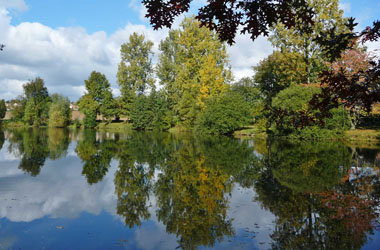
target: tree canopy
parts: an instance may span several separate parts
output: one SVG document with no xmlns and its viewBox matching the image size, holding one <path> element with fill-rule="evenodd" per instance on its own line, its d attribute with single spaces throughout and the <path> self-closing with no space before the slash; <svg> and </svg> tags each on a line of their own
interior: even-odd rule
<svg viewBox="0 0 380 250">
<path fill-rule="evenodd" d="M 217 31 L 221 39 L 231 44 L 233 43 L 237 32 L 242 27 L 242 33 L 248 33 L 253 40 L 262 35 L 268 35 L 271 26 L 279 22 L 283 23 L 288 29 L 297 25 L 296 20 L 301 20 L 305 23 L 313 23 L 312 17 L 313 12 L 306 0 L 282 0 L 278 1 L 256 0 L 252 1 L 246 0 L 237 1 L 233 0 L 223 1 L 214 0 L 208 2 L 205 6 L 201 7 L 197 16 L 202 25 Z M 151 23 L 155 29 L 166 27 L 170 28 L 174 20 L 174 18 L 189 10 L 191 0 L 141 0 L 147 9 L 146 17 L 149 18 Z"/>
</svg>

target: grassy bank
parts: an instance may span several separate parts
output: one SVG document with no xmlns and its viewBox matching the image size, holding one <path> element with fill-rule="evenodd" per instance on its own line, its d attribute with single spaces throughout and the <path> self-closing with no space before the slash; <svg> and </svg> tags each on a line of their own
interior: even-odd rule
<svg viewBox="0 0 380 250">
<path fill-rule="evenodd" d="M 339 139 L 350 142 L 367 143 L 376 144 L 380 144 L 380 128 L 371 128 L 373 129 L 359 128 L 361 129 L 357 129 L 344 131 L 344 133 L 341 137 L 337 137 L 331 138 L 329 139 L 335 139 L 335 140 Z M 254 126 L 248 126 L 240 130 L 236 131 L 235 130 L 234 136 L 237 137 L 265 137 L 269 136 L 266 133 L 259 130 Z"/>
<path fill-rule="evenodd" d="M 235 131 L 233 135 L 233 136 L 238 138 L 243 137 L 262 137 L 266 138 L 267 136 L 267 134 L 261 130 L 259 129 L 254 125 L 250 126 L 248 126 L 239 130 Z"/>
<path fill-rule="evenodd" d="M 345 134 L 344 139 L 350 141 L 356 141 L 375 142 L 380 142 L 380 130 L 376 129 L 354 129 L 356 130 L 351 130 L 345 131 Z"/>
<path fill-rule="evenodd" d="M 110 123 L 100 122 L 102 123 L 98 123 L 97 127 L 94 129 L 101 130 L 117 131 L 121 131 L 130 130 L 132 129 L 132 124 L 130 123 L 119 122 L 115 123 Z"/>
</svg>

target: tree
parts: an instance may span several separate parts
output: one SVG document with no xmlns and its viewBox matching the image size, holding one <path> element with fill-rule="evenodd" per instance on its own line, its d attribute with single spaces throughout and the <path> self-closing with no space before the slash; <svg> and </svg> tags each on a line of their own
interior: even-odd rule
<svg viewBox="0 0 380 250">
<path fill-rule="evenodd" d="M 118 83 L 121 88 L 122 114 L 127 115 L 131 104 L 136 96 L 144 93 L 149 88 L 153 89 L 154 87 L 153 69 L 151 59 L 153 52 L 152 53 L 153 42 L 149 41 L 145 41 L 145 35 L 139 35 L 134 32 L 129 38 L 129 42 L 122 44 L 120 51 L 121 53 L 121 61 L 118 68 L 117 79 Z"/>
<path fill-rule="evenodd" d="M 58 94 L 53 94 L 52 97 L 52 104 L 50 105 L 49 114 L 49 124 L 48 122 L 49 127 L 61 127 L 59 128 L 66 127 L 69 123 L 71 118 L 71 114 L 70 103 L 69 99 Z"/>
<path fill-rule="evenodd" d="M 111 91 L 107 91 L 104 93 L 104 97 L 102 105 L 100 105 L 100 113 L 102 116 L 103 120 L 105 120 L 108 122 L 112 121 L 112 119 L 120 117 L 119 116 L 119 112 L 120 112 L 118 104 L 116 99 L 113 98 Z"/>
<path fill-rule="evenodd" d="M 96 111 L 97 115 L 103 113 L 100 111 L 103 111 L 108 117 L 107 112 L 107 108 L 108 108 L 112 109 L 112 105 L 113 99 L 110 84 L 107 79 L 105 75 L 100 73 L 101 72 L 92 71 L 88 80 L 85 80 L 85 85 L 87 93 L 98 105 L 98 107 Z M 106 104 L 104 109 L 100 108 L 105 104 Z"/>
<path fill-rule="evenodd" d="M 2 98 L 0 101 L 0 120 L 4 119 L 4 118 L 6 114 L 7 109 L 5 103 L 5 102 Z"/>
<path fill-rule="evenodd" d="M 301 20 L 295 20 L 299 24 L 292 28 L 288 28 L 281 22 L 275 25 L 273 29 L 273 33 L 269 38 L 269 39 L 274 47 L 280 49 L 282 53 L 285 51 L 299 54 L 305 62 L 305 66 L 304 72 L 306 76 L 303 83 L 317 82 L 318 74 L 323 67 L 326 60 L 323 53 L 322 47 L 318 44 L 317 37 L 321 35 L 325 30 L 334 29 L 336 35 L 349 32 L 349 28 L 345 25 L 348 19 L 343 17 L 343 11 L 339 9 L 339 0 L 307 0 L 308 5 L 314 10 L 314 15 L 312 19 L 314 24 L 312 26 L 308 23 L 305 23 Z M 300 26 L 306 26 L 310 28 L 311 32 L 304 32 L 304 29 L 299 29 Z M 326 37 L 328 40 L 330 37 Z"/>
<path fill-rule="evenodd" d="M 24 103 L 26 104 L 21 107 L 25 107 L 25 111 L 23 119 L 30 125 L 37 126 L 44 125 L 42 124 L 47 124 L 48 120 L 48 116 L 49 108 L 51 102 L 51 98 L 49 96 L 47 88 L 45 87 L 44 80 L 38 77 L 23 85 L 25 99 Z"/>
<path fill-rule="evenodd" d="M 260 0 L 250 1 L 246 0 L 236 1 L 232 0 L 224 1 L 218 1 L 214 0 L 209 2 L 206 6 L 200 8 L 197 18 L 202 25 L 217 31 L 221 39 L 233 45 L 236 33 L 242 26 L 242 33 L 250 33 L 252 40 L 256 39 L 259 35 L 268 35 L 270 27 L 279 22 L 283 23 L 288 28 L 294 27 L 299 23 L 295 20 L 300 20 L 305 23 L 313 23 L 312 17 L 313 11 L 308 5 L 306 0 L 295 1 L 291 0 L 272 1 Z M 189 10 L 191 0 L 174 0 L 170 1 L 158 0 L 141 0 L 147 9 L 146 17 L 149 18 L 151 23 L 155 29 L 166 27 L 170 28 L 174 20 L 174 18 Z"/>
<path fill-rule="evenodd" d="M 23 85 L 24 93 L 26 99 L 28 100 L 32 98 L 34 99 L 36 103 L 40 103 L 44 101 L 45 99 L 49 97 L 48 90 L 45 86 L 44 80 L 42 78 L 38 77 Z"/>
<path fill-rule="evenodd" d="M 25 122 L 29 125 L 33 125 L 35 121 L 36 123 L 38 119 L 38 112 L 36 106 L 36 104 L 34 98 L 30 98 L 27 102 L 25 108 L 24 118 L 24 122 Z"/>
<path fill-rule="evenodd" d="M 87 94 L 83 96 L 82 96 L 78 102 L 79 109 L 85 116 L 83 122 L 84 127 L 87 128 L 92 128 L 96 127 L 96 125 L 97 111 L 99 106 L 97 102 L 95 102 L 91 96 Z"/>
<path fill-rule="evenodd" d="M 218 38 L 215 33 L 204 27 L 200 28 L 200 23 L 192 17 L 184 19 L 180 26 L 180 29 L 170 31 L 168 38 L 161 42 L 160 47 L 162 53 L 159 58 L 158 69 L 158 77 L 166 92 L 170 108 L 171 107 L 178 122 L 186 126 L 192 126 L 199 111 L 204 110 L 207 99 L 221 95 L 228 89 L 228 84 L 232 78 L 225 46 Z"/>
<path fill-rule="evenodd" d="M 256 83 L 261 95 L 262 101 L 261 107 L 262 113 L 260 119 L 260 126 L 264 129 L 268 131 L 271 126 L 272 106 L 272 99 L 281 91 L 290 86 L 303 83 L 306 76 L 306 65 L 301 55 L 297 53 L 284 51 L 283 52 L 275 51 L 273 53 L 259 63 L 257 66 L 253 67 L 255 72 L 254 81 Z"/>
<path fill-rule="evenodd" d="M 201 24 L 217 31 L 223 41 L 227 41 L 232 45 L 238 29 L 243 26 L 242 32 L 250 34 L 253 41 L 260 35 L 268 35 L 268 32 L 274 24 L 282 23 L 288 28 L 294 27 L 302 33 L 313 33 L 312 25 L 315 24 L 313 20 L 314 12 L 311 8 L 308 1 L 304 0 L 299 1 L 289 0 L 271 1 L 261 0 L 247 1 L 249 0 L 234 1 L 231 0 L 227 1 L 209 1 L 207 5 L 199 9 L 199 12 L 197 17 Z M 314 107 L 321 109 L 323 115 L 328 115 L 330 108 L 339 106 L 339 100 L 344 100 L 348 99 L 349 103 L 347 106 L 352 107 L 356 104 L 355 100 L 363 104 L 367 111 L 371 110 L 373 103 L 380 101 L 378 93 L 379 89 L 380 60 L 371 62 L 372 67 L 366 71 L 367 77 L 360 88 L 356 87 L 349 89 L 351 85 L 356 84 L 343 76 L 335 76 L 331 70 L 324 71 L 321 76 L 325 85 L 321 95 L 314 100 Z M 359 39 L 363 42 L 368 41 L 377 41 L 380 37 L 380 21 L 374 21 L 372 27 L 368 27 L 361 32 L 355 34 L 354 29 L 356 25 L 354 18 L 349 18 L 346 23 L 348 31 L 343 33 L 337 34 L 335 24 L 331 23 L 333 27 L 320 33 L 316 40 L 321 47 L 325 56 L 331 63 L 340 56 L 341 52 L 350 47 L 353 40 Z M 158 0 L 143 0 L 142 2 L 147 9 L 146 17 L 149 18 L 151 23 L 155 29 L 166 27 L 171 27 L 175 17 L 189 10 L 191 0 L 174 0 L 170 1 Z M 322 102 L 317 100 L 323 96 Z"/>
<path fill-rule="evenodd" d="M 13 99 L 9 101 L 9 105 L 12 107 L 10 112 L 11 116 L 11 119 L 14 121 L 22 121 L 24 116 L 25 104 L 26 104 L 25 101 L 26 101 L 24 97 L 20 96 L 19 96 L 15 99 Z"/>
<path fill-rule="evenodd" d="M 162 92 L 157 93 L 154 89 L 149 96 L 139 95 L 131 106 L 130 115 L 132 122 L 132 128 L 139 130 L 166 130 L 170 128 L 170 118 L 168 112 L 167 103 L 164 96 Z"/>
<path fill-rule="evenodd" d="M 116 105 L 112 95 L 110 84 L 107 79 L 105 75 L 99 72 L 93 71 L 85 82 L 86 89 L 87 93 L 83 96 L 82 96 L 78 102 L 79 107 L 81 112 L 85 113 L 84 123 L 86 128 L 91 128 L 96 126 L 96 119 L 98 114 L 104 115 L 102 117 L 108 120 L 112 119 L 117 113 Z"/>
</svg>

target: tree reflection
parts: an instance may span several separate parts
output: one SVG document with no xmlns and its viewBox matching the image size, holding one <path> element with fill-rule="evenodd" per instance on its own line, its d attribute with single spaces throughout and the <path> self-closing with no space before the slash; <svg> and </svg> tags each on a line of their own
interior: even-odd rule
<svg viewBox="0 0 380 250">
<path fill-rule="evenodd" d="M 82 140 L 79 141 L 75 151 L 84 164 L 83 166 L 82 173 L 86 178 L 89 184 L 93 184 L 97 183 L 102 180 L 108 171 L 112 159 L 116 153 L 117 147 L 117 141 L 103 140 L 96 140 L 96 131 L 92 130 L 84 130 Z"/>
<path fill-rule="evenodd" d="M 9 142 L 8 151 L 16 156 L 21 158 L 19 168 L 32 176 L 37 176 L 48 158 L 55 160 L 62 157 L 66 154 L 69 143 L 68 133 L 63 130 L 57 130 L 55 131 L 51 130 L 37 129 L 30 129 L 12 130 L 8 131 L 9 135 L 7 139 Z"/>
<path fill-rule="evenodd" d="M 48 131 L 48 143 L 49 157 L 51 160 L 55 160 L 66 156 L 67 154 L 67 150 L 70 143 L 69 135 L 69 131 L 67 129 L 53 128 L 49 128 Z"/>
<path fill-rule="evenodd" d="M 156 162 L 160 160 L 163 155 L 158 152 L 164 152 L 165 145 L 155 137 L 152 137 L 150 133 L 144 134 L 135 132 L 127 140 L 119 144 L 120 151 L 118 155 L 119 163 L 119 167 L 115 175 L 115 192 L 118 198 L 117 207 L 117 213 L 125 219 L 126 226 L 132 227 L 135 225 L 141 225 L 142 220 L 150 218 L 149 208 L 147 204 L 151 190 L 153 185 L 152 180 L 154 173 Z"/>
<path fill-rule="evenodd" d="M 201 245 L 208 246 L 213 246 L 217 240 L 221 240 L 226 236 L 232 236 L 233 232 L 231 224 L 231 220 L 226 218 L 226 212 L 228 208 L 228 199 L 226 194 L 230 193 L 232 187 L 232 183 L 228 174 L 221 168 L 215 168 L 217 160 L 210 157 L 206 158 L 205 154 L 199 151 L 200 147 L 197 147 L 192 140 L 183 140 L 177 143 L 177 150 L 167 159 L 167 163 L 163 166 L 154 190 L 156 195 L 158 208 L 157 213 L 157 218 L 166 225 L 166 231 L 175 234 L 180 238 L 179 241 L 180 246 L 185 249 L 194 249 Z M 214 166 L 207 165 L 212 162 Z"/>
<path fill-rule="evenodd" d="M 264 155 L 260 176 L 255 183 L 255 188 L 257 193 L 256 200 L 261 202 L 264 207 L 272 212 L 276 217 L 276 225 L 275 230 L 271 236 L 274 242 L 271 246 L 275 249 L 360 249 L 366 241 L 367 233 L 371 233 L 378 215 L 375 208 L 380 204 L 375 190 L 378 190 L 378 175 L 371 175 L 371 180 L 365 180 L 362 173 L 353 179 L 351 167 L 351 154 L 349 150 L 338 143 L 320 143 L 284 144 L 278 143 L 270 145 Z"/>
<path fill-rule="evenodd" d="M 179 239 L 180 246 L 185 249 L 194 249 L 201 245 L 208 246 L 213 246 L 217 240 L 221 240 L 226 236 L 232 236 L 233 232 L 231 224 L 231 220 L 227 219 L 228 199 L 232 186 L 232 176 L 233 168 L 244 169 L 244 164 L 249 164 L 247 157 L 253 153 L 248 151 L 248 144 L 226 138 L 203 138 L 197 141 L 192 135 L 181 135 L 162 133 L 145 133 L 135 132 L 130 134 L 127 140 L 119 143 L 118 148 L 119 167 L 115 175 L 115 192 L 118 198 L 117 213 L 123 217 L 127 226 L 141 225 L 142 220 L 150 218 L 149 203 L 149 198 L 153 191 L 156 198 L 156 214 L 158 218 L 166 227 L 167 232 L 175 234 Z M 220 149 L 234 157 L 227 162 L 227 158 L 217 153 Z"/>
</svg>

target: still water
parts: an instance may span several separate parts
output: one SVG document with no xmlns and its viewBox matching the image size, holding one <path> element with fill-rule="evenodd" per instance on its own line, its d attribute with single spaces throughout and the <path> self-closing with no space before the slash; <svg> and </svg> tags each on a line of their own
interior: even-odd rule
<svg viewBox="0 0 380 250">
<path fill-rule="evenodd" d="M 55 129 L 40 130 L 0 130 L 0 249 L 202 249 L 206 248 L 223 249 L 380 249 L 379 219 L 380 203 L 380 149 L 376 146 L 354 146 L 336 142 L 294 142 L 199 136 L 179 134 L 144 132 L 131 132 L 119 133 Z"/>
</svg>

